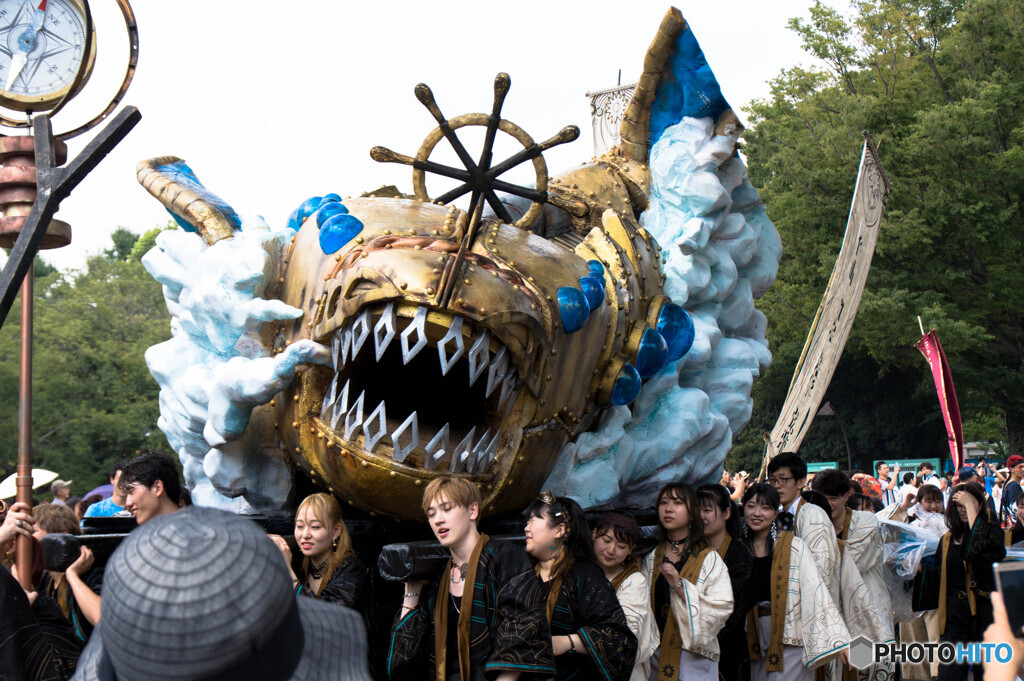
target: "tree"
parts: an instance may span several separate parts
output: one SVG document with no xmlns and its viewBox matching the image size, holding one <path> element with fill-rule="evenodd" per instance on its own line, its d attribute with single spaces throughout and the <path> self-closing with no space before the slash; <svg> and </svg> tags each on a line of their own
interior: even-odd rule
<svg viewBox="0 0 1024 681">
<path fill-rule="evenodd" d="M 1011 454 L 1024 451 L 1024 281 L 1021 200 L 1024 189 L 1024 8 L 1023 0 L 876 0 L 857 3 L 852 22 L 819 3 L 812 8 L 810 22 L 792 21 L 808 50 L 825 61 L 829 70 L 793 68 L 772 81 L 772 95 L 750 106 L 751 125 L 744 138 L 751 177 L 783 239 L 784 253 L 777 282 L 758 303 L 768 318 L 776 364 L 755 388 L 755 425 L 740 436 L 736 455 L 760 446 L 761 429 L 770 429 L 841 244 L 860 154 L 861 130 L 870 130 L 893 188 L 881 228 L 872 269 L 852 334 L 827 398 L 858 421 L 853 438 L 862 450 L 864 433 L 889 431 L 882 448 L 890 455 L 934 455 L 948 452 L 928 369 L 913 344 L 919 337 L 916 315 L 938 329 L 950 360 L 968 437 L 1008 441 Z M 867 392 L 871 399 L 858 405 L 843 406 L 843 385 Z M 811 447 L 815 430 L 830 425 L 815 423 L 806 443 Z M 889 414 L 890 425 L 880 429 L 881 414 Z"/>
<path fill-rule="evenodd" d="M 33 385 L 33 461 L 36 466 L 57 471 L 63 479 L 75 479 L 73 493 L 81 493 L 106 482 L 107 467 L 119 458 L 134 456 L 143 446 L 169 452 L 168 445 L 156 424 L 159 416 L 158 389 L 143 360 L 146 348 L 169 338 L 169 323 L 159 284 L 148 275 L 137 258 L 128 258 L 138 237 L 123 229 L 132 239 L 115 240 L 114 248 L 89 260 L 84 271 L 77 273 L 50 272 L 37 279 L 35 290 Z M 20 299 L 0 332 L 0 436 L 0 468 L 4 475 L 13 472 L 17 454 L 17 436 Z"/>
</svg>

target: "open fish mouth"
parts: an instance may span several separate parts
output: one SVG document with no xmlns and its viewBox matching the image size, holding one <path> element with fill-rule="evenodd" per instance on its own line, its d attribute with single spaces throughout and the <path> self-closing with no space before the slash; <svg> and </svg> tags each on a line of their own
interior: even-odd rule
<svg viewBox="0 0 1024 681">
<path fill-rule="evenodd" d="M 361 449 L 364 456 L 378 456 L 412 469 L 487 477 L 504 435 L 513 434 L 509 415 L 523 388 L 509 349 L 490 331 L 465 318 L 418 305 L 391 303 L 367 305 L 321 342 L 330 346 L 334 372 L 321 405 L 318 425 L 334 443 L 347 449 Z"/>
</svg>

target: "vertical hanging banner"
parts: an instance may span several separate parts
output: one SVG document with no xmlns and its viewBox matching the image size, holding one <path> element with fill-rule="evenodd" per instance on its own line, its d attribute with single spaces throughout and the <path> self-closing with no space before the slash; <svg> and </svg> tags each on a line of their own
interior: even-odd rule
<svg viewBox="0 0 1024 681">
<path fill-rule="evenodd" d="M 948 436 L 950 450 L 955 470 L 959 470 L 963 465 L 963 437 L 961 416 L 949 365 L 936 331 L 932 329 L 914 345 L 924 356 L 929 365 L 936 388 L 940 406 Z"/>
<path fill-rule="evenodd" d="M 591 99 L 594 146 L 594 156 L 600 156 L 611 148 L 619 144 L 621 123 L 633 94 L 636 83 L 599 91 L 585 93 Z"/>
<path fill-rule="evenodd" d="M 796 368 L 782 411 L 771 433 L 766 436 L 767 445 L 766 461 L 778 453 L 798 450 L 832 378 L 853 324 L 867 278 L 890 185 L 866 132 L 865 140 L 847 226 L 839 255 Z"/>
</svg>

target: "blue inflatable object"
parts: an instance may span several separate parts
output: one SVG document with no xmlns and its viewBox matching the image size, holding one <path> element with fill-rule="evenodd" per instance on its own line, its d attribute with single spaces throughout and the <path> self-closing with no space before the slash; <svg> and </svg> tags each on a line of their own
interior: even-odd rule
<svg viewBox="0 0 1024 681">
<path fill-rule="evenodd" d="M 639 394 L 642 383 L 640 376 L 636 369 L 631 364 L 625 364 L 620 371 L 613 386 L 611 398 L 611 404 L 618 406 L 627 405 L 634 401 Z"/>
<path fill-rule="evenodd" d="M 324 253 L 329 255 L 335 253 L 357 235 L 363 228 L 362 222 L 354 216 L 346 213 L 340 213 L 333 216 L 322 225 L 319 236 L 320 247 Z"/>
<path fill-rule="evenodd" d="M 590 311 L 595 310 L 603 304 L 605 296 L 604 288 L 600 281 L 591 276 L 586 276 L 579 279 L 581 290 L 586 298 Z"/>
<path fill-rule="evenodd" d="M 647 328 L 642 335 L 635 362 L 635 368 L 642 379 L 650 378 L 659 372 L 668 363 L 668 346 L 666 341 L 656 329 Z"/>
<path fill-rule="evenodd" d="M 557 291 L 561 319 L 563 327 L 566 333 L 573 333 L 582 328 L 589 315 L 590 308 L 587 298 L 581 290 L 571 287 L 560 287 Z"/>
<path fill-rule="evenodd" d="M 322 199 L 320 203 L 320 207 L 321 207 L 328 203 L 335 202 L 341 202 L 341 196 L 336 193 L 327 193 Z"/>
<path fill-rule="evenodd" d="M 340 214 L 347 214 L 349 211 L 341 202 L 327 202 L 322 203 L 316 214 L 316 219 L 318 228 L 322 228 L 324 224 L 331 218 Z"/>
<path fill-rule="evenodd" d="M 693 345 L 695 334 L 694 324 L 689 314 L 681 307 L 673 303 L 667 303 L 661 308 L 656 325 L 656 329 L 666 342 L 668 350 L 667 355 L 667 361 L 671 362 L 679 359 L 685 355 Z"/>
<path fill-rule="evenodd" d="M 605 277 L 605 271 L 602 263 L 596 260 L 591 260 L 587 262 L 590 272 L 589 276 L 595 279 L 604 287 Z"/>
<path fill-rule="evenodd" d="M 294 231 L 298 231 L 301 227 L 302 223 L 305 218 L 301 212 L 301 208 L 296 208 L 290 215 L 288 220 L 287 227 Z"/>
</svg>

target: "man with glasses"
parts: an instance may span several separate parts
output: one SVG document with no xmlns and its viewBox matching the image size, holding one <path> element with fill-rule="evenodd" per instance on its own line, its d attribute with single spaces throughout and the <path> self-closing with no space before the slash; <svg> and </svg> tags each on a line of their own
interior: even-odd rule
<svg viewBox="0 0 1024 681">
<path fill-rule="evenodd" d="M 779 492 L 783 512 L 793 516 L 793 531 L 809 548 L 822 577 L 828 587 L 833 602 L 840 603 L 839 581 L 840 553 L 831 518 L 823 509 L 813 503 L 807 503 L 800 493 L 806 482 L 807 464 L 795 453 L 787 452 L 774 457 L 768 464 L 768 482 Z"/>
</svg>

